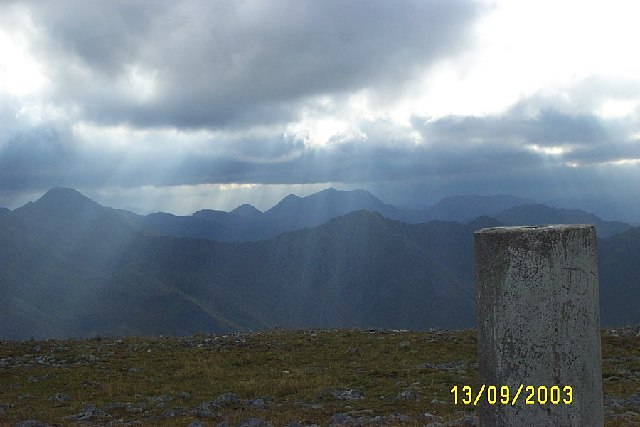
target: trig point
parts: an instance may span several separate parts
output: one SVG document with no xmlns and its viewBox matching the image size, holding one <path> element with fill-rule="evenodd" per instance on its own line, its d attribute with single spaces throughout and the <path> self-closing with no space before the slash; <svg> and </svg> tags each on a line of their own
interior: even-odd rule
<svg viewBox="0 0 640 427">
<path fill-rule="evenodd" d="M 504 227 L 482 229 L 475 233 L 475 263 L 477 298 L 479 384 L 498 387 L 494 405 L 488 402 L 486 393 L 478 403 L 481 426 L 604 426 L 599 315 L 599 300 L 595 227 L 588 225 L 550 225 L 546 226 Z M 509 395 L 501 397 L 501 386 L 507 386 Z M 516 402 L 512 402 L 521 384 L 523 388 Z"/>
</svg>

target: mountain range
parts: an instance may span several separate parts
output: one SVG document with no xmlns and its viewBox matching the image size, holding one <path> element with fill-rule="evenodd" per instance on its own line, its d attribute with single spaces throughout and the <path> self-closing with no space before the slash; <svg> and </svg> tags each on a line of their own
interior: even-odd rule
<svg viewBox="0 0 640 427">
<path fill-rule="evenodd" d="M 178 216 L 161 212 L 143 216 L 121 211 L 131 225 L 150 234 L 180 237 L 198 237 L 227 242 L 258 241 L 274 237 L 284 232 L 318 226 L 333 218 L 361 209 L 379 213 L 386 218 L 413 224 L 423 223 L 432 220 L 467 222 L 481 216 L 491 216 L 508 225 L 560 223 L 589 223 L 596 224 L 600 237 L 609 237 L 632 227 L 628 224 L 616 221 L 606 221 L 584 211 L 555 208 L 538 204 L 530 200 L 507 196 L 457 196 L 444 199 L 429 209 L 407 209 L 385 204 L 366 190 L 340 191 L 330 188 L 305 197 L 290 195 L 263 213 L 251 205 L 243 205 L 229 212 L 205 209 L 188 216 Z"/>
<path fill-rule="evenodd" d="M 265 213 L 245 204 L 230 212 L 203 210 L 184 217 L 161 213 L 144 216 L 102 206 L 73 189 L 52 189 L 38 200 L 0 214 L 0 336 L 13 339 L 105 335 L 190 334 L 197 331 L 216 332 L 271 328 L 370 327 L 422 329 L 433 327 L 464 328 L 474 325 L 473 232 L 478 229 L 526 220 L 530 223 L 560 222 L 587 219 L 596 224 L 600 237 L 600 273 L 602 320 L 604 324 L 640 323 L 640 309 L 636 308 L 640 259 L 640 230 L 621 223 L 605 221 L 584 212 L 546 207 L 527 203 L 466 222 L 436 220 L 414 223 L 422 215 L 427 219 L 434 211 L 407 210 L 385 204 L 366 191 L 344 192 L 331 189 L 305 197 L 289 196 Z"/>
</svg>

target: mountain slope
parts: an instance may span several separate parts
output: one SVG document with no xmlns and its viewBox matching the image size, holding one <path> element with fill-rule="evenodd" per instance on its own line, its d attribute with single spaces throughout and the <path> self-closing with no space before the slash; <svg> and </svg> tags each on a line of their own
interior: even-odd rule
<svg viewBox="0 0 640 427">
<path fill-rule="evenodd" d="M 101 333 L 159 333 L 163 330 L 176 333 L 190 331 L 207 316 L 199 315 L 197 307 L 179 298 L 172 298 L 165 284 L 154 279 L 154 273 L 122 261 L 129 258 L 138 241 L 150 239 L 132 228 L 118 211 L 99 205 L 74 190 L 64 189 L 53 189 L 37 201 L 15 210 L 0 221 L 0 259 L 4 268 L 0 272 L 0 292 L 2 304 L 0 311 L 0 335 L 6 337 L 27 338 L 31 336 L 74 336 Z M 188 314 L 192 318 L 186 330 L 180 318 Z M 217 326 L 209 321 L 206 327 Z M 143 278 L 137 274 L 148 272 Z"/>
<path fill-rule="evenodd" d="M 76 192 L 57 190 L 0 218 L 0 338 L 58 337 L 112 335 L 189 334 L 199 331 L 225 332 L 281 326 L 293 328 L 362 327 L 425 329 L 430 327 L 461 328 L 474 326 L 473 232 L 480 228 L 501 225 L 497 220 L 483 216 L 467 224 L 443 221 L 411 224 L 390 220 L 377 213 L 360 210 L 333 219 L 320 226 L 288 232 L 268 240 L 240 243 L 228 243 L 199 238 L 155 236 L 138 231 L 119 211 L 99 205 Z M 634 305 L 640 296 L 640 229 L 633 229 L 600 241 L 601 304 L 603 324 L 640 323 L 640 312 Z"/>
<path fill-rule="evenodd" d="M 341 191 L 330 188 L 305 197 L 289 195 L 264 213 L 250 205 L 242 205 L 229 212 L 206 209 L 196 212 L 190 216 L 176 216 L 165 213 L 157 213 L 138 218 L 135 222 L 139 228 L 151 234 L 181 237 L 197 237 L 230 242 L 263 240 L 274 237 L 284 232 L 321 225 L 333 218 L 361 209 L 377 212 L 388 218 L 401 220 L 414 223 L 421 222 L 426 218 L 423 211 L 404 210 L 385 204 L 365 190 Z"/>
<path fill-rule="evenodd" d="M 393 206 L 385 204 L 366 190 L 342 191 L 330 188 L 305 197 L 299 197 L 292 194 L 286 197 L 273 207 L 264 213 L 266 217 L 277 224 L 291 224 L 289 230 L 319 225 L 333 218 L 361 209 L 379 213 L 388 218 L 397 218 L 403 215 L 401 210 Z"/>
<path fill-rule="evenodd" d="M 248 218 L 259 218 L 262 216 L 262 212 L 256 208 L 252 205 L 248 204 L 242 204 L 231 211 L 230 213 L 241 217 Z"/>
<path fill-rule="evenodd" d="M 360 211 L 335 219 L 320 227 L 286 233 L 274 239 L 247 243 L 224 243 L 202 239 L 150 236 L 137 231 L 116 211 L 99 205 L 72 192 L 57 191 L 1 219 L 0 224 L 0 257 L 5 267 L 0 272 L 0 336 L 12 338 L 169 333 L 186 334 L 199 330 L 223 332 L 280 326 L 295 327 L 329 327 L 340 326 L 425 328 L 433 326 L 460 327 L 472 325 L 473 294 L 469 242 L 464 257 L 459 254 L 459 242 L 471 241 L 472 228 L 458 223 L 437 223 L 410 225 L 386 219 L 378 214 Z M 464 260 L 465 269 L 451 268 Z M 442 261 L 453 257 L 451 264 Z"/>
<path fill-rule="evenodd" d="M 627 231 L 608 238 L 599 240 L 598 244 L 599 260 L 600 295 L 601 316 L 603 324 L 614 325 L 640 324 L 640 306 L 638 302 L 640 298 L 640 226 Z"/>
<path fill-rule="evenodd" d="M 429 219 L 435 219 L 465 222 L 481 216 L 492 216 L 510 208 L 521 205 L 534 203 L 530 200 L 512 196 L 502 195 L 485 196 L 469 195 L 461 195 L 444 198 L 427 210 Z"/>
<path fill-rule="evenodd" d="M 494 216 L 498 220 L 506 225 L 528 225 L 551 224 L 592 224 L 596 226 L 596 231 L 599 237 L 608 237 L 629 230 L 631 226 L 625 223 L 617 221 L 606 221 L 590 213 L 580 210 L 555 208 L 540 204 L 530 204 L 514 207 L 506 210 Z"/>
<path fill-rule="evenodd" d="M 596 223 L 600 236 L 606 237 L 628 229 L 628 224 L 612 221 L 606 221 L 582 211 L 557 209 L 537 204 L 530 204 L 529 200 L 508 196 L 457 196 L 444 199 L 428 210 L 402 209 L 384 203 L 365 190 L 341 191 L 330 188 L 305 197 L 289 195 L 264 213 L 249 205 L 242 205 L 230 212 L 206 209 L 201 210 L 190 216 L 176 216 L 164 213 L 158 213 L 140 217 L 136 216 L 128 221 L 147 233 L 180 237 L 198 237 L 229 242 L 262 240 L 274 237 L 283 232 L 318 226 L 334 218 L 362 209 L 378 213 L 387 218 L 414 224 L 426 222 L 434 219 L 465 222 L 481 216 L 493 216 L 506 224 L 514 225 L 548 223 Z"/>
<path fill-rule="evenodd" d="M 279 320 L 290 326 L 336 327 L 342 325 L 365 327 L 423 328 L 437 325 L 455 327 L 472 325 L 474 292 L 471 286 L 472 273 L 469 260 L 470 249 L 463 254 L 458 253 L 460 240 L 471 242 L 472 228 L 456 223 L 435 223 L 411 225 L 389 220 L 376 213 L 357 211 L 330 221 L 321 227 L 287 233 L 265 243 L 271 262 L 269 280 L 272 287 L 280 283 L 297 283 L 296 289 L 284 289 L 278 298 L 286 298 L 286 303 L 274 301 L 274 312 L 284 311 Z M 465 268 L 457 269 L 449 263 L 442 263 L 443 258 L 465 264 Z M 442 240 L 442 234 L 449 237 Z"/>
</svg>

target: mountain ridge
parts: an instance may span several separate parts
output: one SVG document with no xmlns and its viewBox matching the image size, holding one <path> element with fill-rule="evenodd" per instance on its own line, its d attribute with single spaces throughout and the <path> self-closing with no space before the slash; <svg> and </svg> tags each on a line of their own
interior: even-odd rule
<svg viewBox="0 0 640 427">
<path fill-rule="evenodd" d="M 585 222 L 584 217 L 599 226 L 599 235 L 606 237 L 630 228 L 629 224 L 613 221 L 607 221 L 583 211 L 554 208 L 539 204 L 525 204 L 530 200 L 511 196 L 502 195 L 492 196 L 457 196 L 446 198 L 429 210 L 404 209 L 384 203 L 366 190 L 343 191 L 330 188 L 302 197 L 291 194 L 263 213 L 251 205 L 242 205 L 229 212 L 203 208 L 189 216 L 180 216 L 158 213 L 143 216 L 131 217 L 130 222 L 142 230 L 155 235 L 170 235 L 178 237 L 199 237 L 223 241 L 254 241 L 272 238 L 284 232 L 318 226 L 333 218 L 361 209 L 377 212 L 388 218 L 408 223 L 418 224 L 436 219 L 469 222 L 480 216 L 493 216 L 500 219 L 504 224 L 519 225 L 550 223 L 568 223 Z M 545 206 L 545 210 L 533 215 L 519 217 L 517 208 L 522 206 Z"/>
<path fill-rule="evenodd" d="M 429 216 L 433 219 L 445 219 L 466 222 L 480 216 L 490 216 L 513 207 L 525 204 L 531 204 L 536 202 L 529 199 L 506 195 L 493 195 L 489 196 L 467 195 L 457 195 L 444 198 L 439 201 L 434 205 L 428 208 Z"/>
<path fill-rule="evenodd" d="M 610 237 L 614 235 L 630 229 L 631 225 L 618 221 L 606 221 L 593 214 L 577 209 L 567 209 L 551 207 L 541 204 L 527 204 L 513 207 L 497 214 L 495 218 L 506 225 L 529 225 L 579 223 L 590 224 L 595 225 L 598 236 L 603 237 Z"/>
<path fill-rule="evenodd" d="M 225 242 L 202 238 L 153 235 L 132 226 L 122 213 L 71 193 L 59 192 L 0 218 L 0 337 L 18 339 L 33 337 L 66 337 L 99 335 L 125 335 L 190 334 L 196 331 L 230 332 L 240 330 L 259 330 L 281 326 L 289 328 L 362 327 L 425 329 L 430 327 L 465 328 L 473 326 L 475 297 L 473 263 L 473 231 L 503 224 L 485 215 L 467 223 L 437 220 L 415 224 L 385 218 L 381 213 L 358 210 L 332 219 L 318 226 L 288 231 L 268 239 L 244 242 Z M 640 259 L 640 228 L 634 228 L 599 241 L 601 274 L 601 303 L 603 324 L 640 323 L 640 312 L 632 304 L 640 295 L 638 283 Z M 50 205 L 55 201 L 64 205 L 66 193 L 78 208 Z"/>
</svg>

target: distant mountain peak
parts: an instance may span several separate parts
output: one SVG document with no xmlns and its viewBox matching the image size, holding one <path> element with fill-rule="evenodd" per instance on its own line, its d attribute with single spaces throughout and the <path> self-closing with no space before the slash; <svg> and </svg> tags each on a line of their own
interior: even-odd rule
<svg viewBox="0 0 640 427">
<path fill-rule="evenodd" d="M 35 202 L 35 204 L 44 204 L 48 205 L 55 204 L 64 204 L 77 207 L 90 206 L 100 206 L 98 203 L 87 197 L 80 192 L 72 188 L 59 187 L 55 187 L 46 192 L 42 197 Z"/>
<path fill-rule="evenodd" d="M 378 212 L 374 211 L 370 211 L 365 209 L 358 209 L 360 210 L 353 211 L 342 216 L 331 219 L 329 223 L 333 222 L 337 223 L 342 222 L 365 221 L 379 223 L 387 223 L 393 220 L 386 218 Z"/>
<path fill-rule="evenodd" d="M 14 210 L 17 215 L 49 215 L 53 214 L 70 215 L 89 210 L 93 210 L 110 209 L 104 207 L 73 188 L 56 187 L 51 189 L 34 202 L 30 202 L 25 205 Z"/>
<path fill-rule="evenodd" d="M 456 221 L 467 222 L 479 216 L 492 216 L 505 210 L 516 206 L 535 203 L 531 200 L 514 196 L 504 195 L 491 195 L 487 196 L 471 195 L 456 195 L 441 199 L 438 203 L 429 208 L 430 218 L 437 219 L 454 220 Z"/>
<path fill-rule="evenodd" d="M 65 187 L 53 187 L 44 194 L 41 198 L 60 197 L 86 197 L 76 189 Z"/>
<path fill-rule="evenodd" d="M 262 215 L 262 212 L 252 205 L 248 204 L 242 204 L 231 211 L 232 214 L 238 215 L 244 217 L 251 218 L 256 217 Z"/>
</svg>

